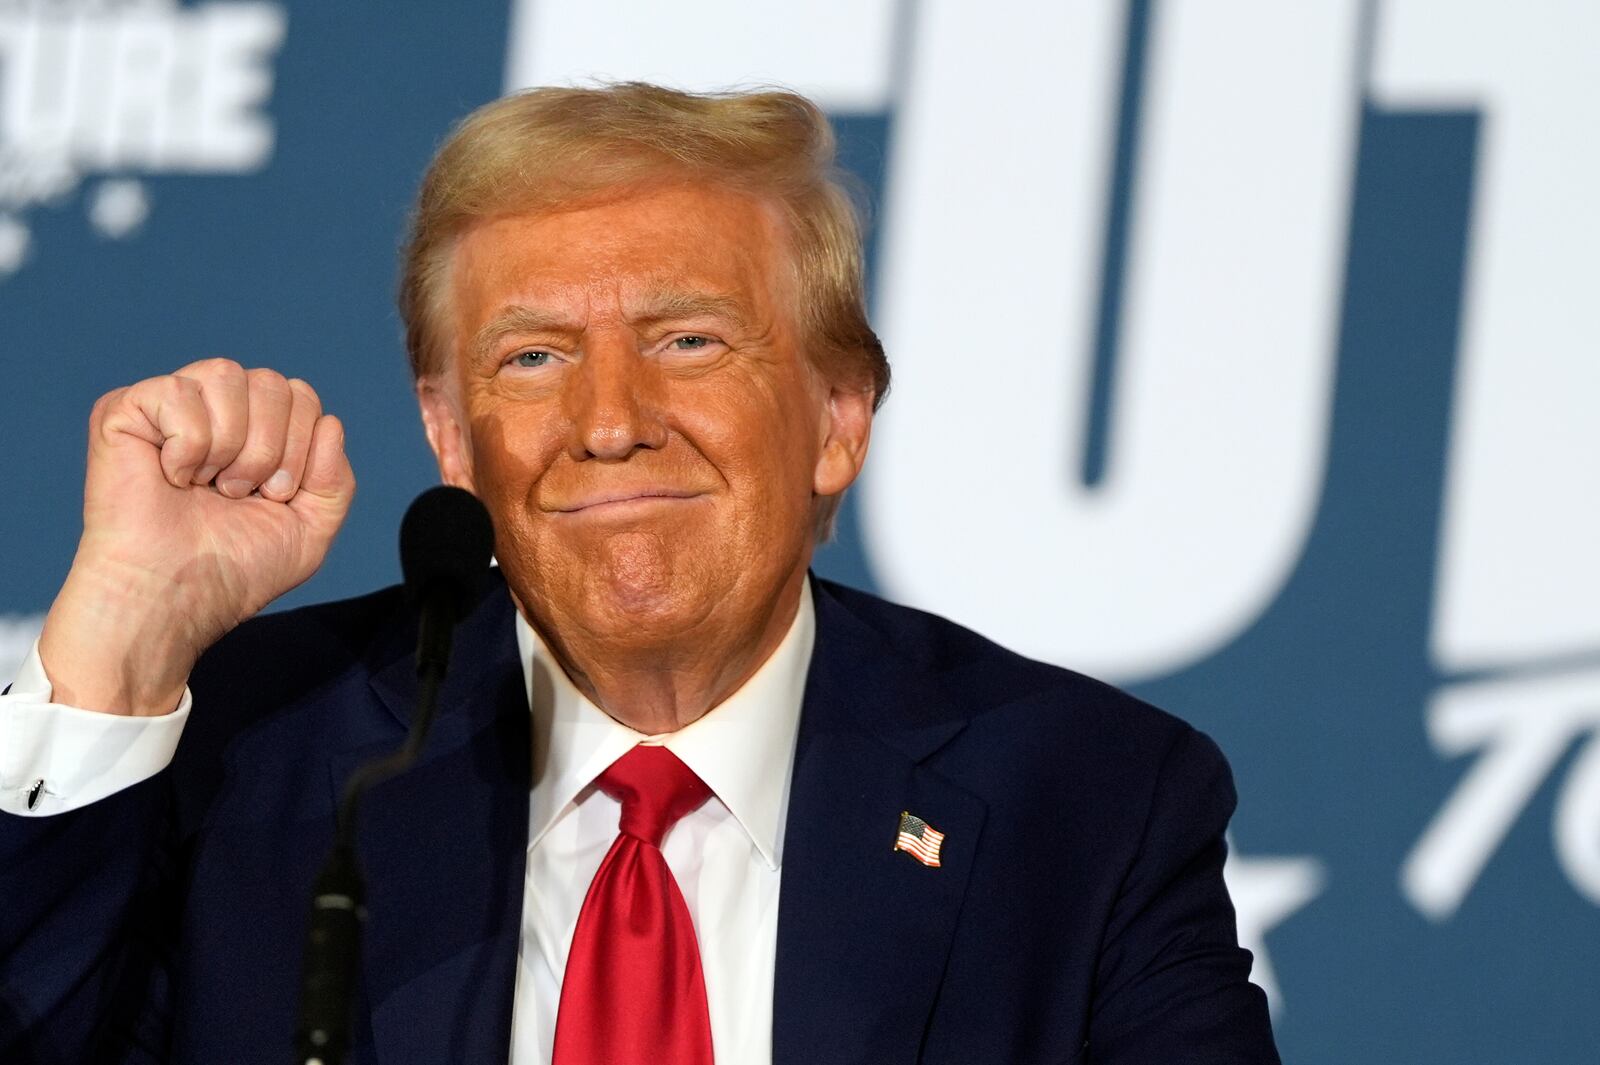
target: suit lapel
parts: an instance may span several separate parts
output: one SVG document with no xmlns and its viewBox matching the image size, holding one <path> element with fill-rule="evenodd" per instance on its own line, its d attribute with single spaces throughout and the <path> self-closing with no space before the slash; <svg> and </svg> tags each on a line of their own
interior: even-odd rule
<svg viewBox="0 0 1600 1065">
<path fill-rule="evenodd" d="M 985 814 L 984 804 L 920 763 L 964 728 L 964 721 L 912 665 L 817 584 L 817 641 L 801 718 L 784 844 L 775 981 L 773 1065 L 858 1062 L 880 1065 L 915 1062 L 939 990 Z M 902 809 L 921 817 L 945 835 L 939 868 L 927 867 L 893 847 Z"/>
<path fill-rule="evenodd" d="M 422 757 L 412 768 L 374 788 L 363 802 L 358 838 L 367 887 L 368 912 L 362 982 L 379 1061 L 504 1060 L 509 1044 L 523 893 L 529 809 L 530 719 L 509 598 L 497 578 L 494 589 L 456 632 L 452 671 L 442 691 L 438 717 Z M 373 674 L 372 689 L 402 723 L 408 722 L 415 705 L 414 636 L 407 636 Z M 387 747 L 349 752 L 333 773 L 337 789 L 358 764 Z"/>
<path fill-rule="evenodd" d="M 916 668 L 816 584 L 818 630 L 801 720 L 785 835 L 774 994 L 773 1065 L 856 1062 L 880 1065 L 915 1062 L 937 997 L 985 816 L 984 803 L 920 764 L 966 726 Z M 531 751 L 530 719 L 509 597 L 497 586 L 457 632 L 455 658 L 432 736 L 418 765 L 372 790 L 362 808 L 359 840 L 369 897 L 362 985 L 378 1061 L 505 1060 L 510 1038 L 525 872 Z M 404 631 L 374 665 L 372 689 L 403 726 L 414 708 L 413 631 Z M 945 835 L 938 869 L 892 849 L 902 809 L 923 818 Z M 355 766 L 393 745 L 347 751 L 333 766 L 330 784 L 337 792 Z"/>
</svg>

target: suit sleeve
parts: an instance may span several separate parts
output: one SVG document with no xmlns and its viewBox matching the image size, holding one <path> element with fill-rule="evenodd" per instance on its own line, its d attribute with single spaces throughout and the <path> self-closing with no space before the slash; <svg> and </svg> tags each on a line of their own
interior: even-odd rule
<svg viewBox="0 0 1600 1065">
<path fill-rule="evenodd" d="M 1278 1065 L 1264 992 L 1248 982 L 1252 956 L 1237 943 L 1234 911 L 1223 880 L 1224 832 L 1237 800 L 1226 759 L 1208 737 L 1186 727 L 1166 755 L 1155 785 L 1140 846 L 1114 906 L 1098 965 L 1087 1061 L 1100 1065 Z"/>
<path fill-rule="evenodd" d="M 92 1062 L 153 1062 L 165 1059 L 169 956 L 175 938 L 177 905 L 170 827 L 169 772 L 164 771 L 91 804 L 47 817 L 24 817 L 0 812 L 0 1061 L 58 1065 Z"/>
</svg>

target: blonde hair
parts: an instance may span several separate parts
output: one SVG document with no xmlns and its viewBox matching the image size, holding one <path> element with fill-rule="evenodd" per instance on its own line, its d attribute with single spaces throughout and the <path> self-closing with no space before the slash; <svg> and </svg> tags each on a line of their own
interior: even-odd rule
<svg viewBox="0 0 1600 1065">
<path fill-rule="evenodd" d="M 593 88 L 540 88 L 505 97 L 478 109 L 457 125 L 424 175 L 405 255 L 398 302 L 414 377 L 440 373 L 448 359 L 448 268 L 457 237 L 476 223 L 502 215 L 538 211 L 664 180 L 704 181 L 752 194 L 778 206 L 788 226 L 799 303 L 798 320 L 812 363 L 832 384 L 872 389 L 875 409 L 889 390 L 889 367 L 881 344 L 866 320 L 860 226 L 835 161 L 835 136 L 824 114 L 806 98 L 787 91 L 693 94 L 642 83 L 623 83 Z"/>
</svg>

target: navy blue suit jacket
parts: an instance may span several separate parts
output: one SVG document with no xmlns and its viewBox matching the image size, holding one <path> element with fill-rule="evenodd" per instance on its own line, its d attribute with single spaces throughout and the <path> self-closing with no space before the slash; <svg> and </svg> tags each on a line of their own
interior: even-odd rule
<svg viewBox="0 0 1600 1065">
<path fill-rule="evenodd" d="M 800 723 L 782 873 L 774 1002 L 774 1065 L 1046 1063 L 1276 1063 L 1264 998 L 1251 984 L 1222 879 L 1223 832 L 1236 800 L 1226 762 L 1206 736 L 1106 685 L 1017 656 L 952 623 L 816 580 L 817 637 Z M 278 1063 L 290 1060 L 309 886 L 330 844 L 337 793 L 353 767 L 401 741 L 414 698 L 414 628 L 394 588 L 363 598 L 256 619 L 210 651 L 191 680 L 196 706 L 172 766 L 154 778 L 83 809 L 40 820 L 0 815 L 0 1061 Z M 529 813 L 530 726 L 509 598 L 497 575 L 457 635 L 455 661 L 434 732 L 419 764 L 369 795 L 358 832 L 370 902 L 355 1062 L 504 1062 L 508 1053 Z M 945 834 L 941 868 L 929 868 L 892 848 L 901 810 L 917 813 Z"/>
</svg>

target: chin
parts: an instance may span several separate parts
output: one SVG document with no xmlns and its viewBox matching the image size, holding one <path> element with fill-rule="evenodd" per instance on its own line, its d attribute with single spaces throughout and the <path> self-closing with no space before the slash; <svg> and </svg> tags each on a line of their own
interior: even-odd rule
<svg viewBox="0 0 1600 1065">
<path fill-rule="evenodd" d="M 632 639 L 672 636 L 689 629 L 711 612 L 714 598 L 703 545 L 675 544 L 678 538 L 651 531 L 633 530 L 618 532 L 579 547 L 571 556 L 573 580 L 561 582 L 574 600 L 571 605 L 586 618 L 587 627 Z"/>
</svg>

